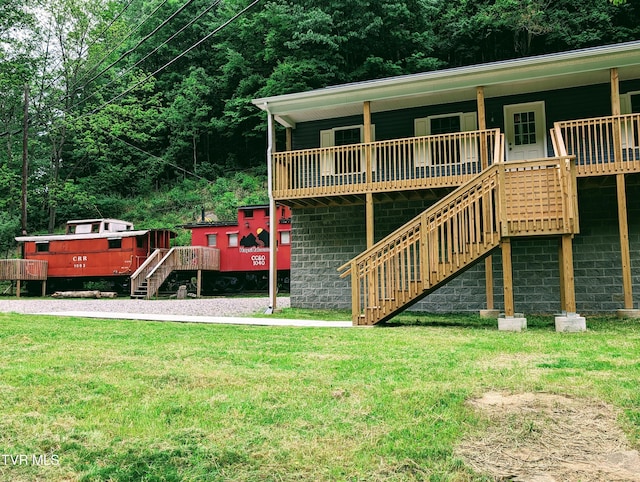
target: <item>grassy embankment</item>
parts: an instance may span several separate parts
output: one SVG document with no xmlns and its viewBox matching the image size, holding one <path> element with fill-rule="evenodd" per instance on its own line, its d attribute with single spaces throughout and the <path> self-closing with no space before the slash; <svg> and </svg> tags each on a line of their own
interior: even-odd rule
<svg viewBox="0 0 640 482">
<path fill-rule="evenodd" d="M 394 328 L 330 329 L 223 326 L 99 320 L 0 314 L 0 335 L 3 351 L 0 367 L 0 453 L 55 456 L 59 464 L 47 465 L 0 463 L 0 480 L 257 480 L 479 480 L 453 452 L 462 437 L 481 430 L 486 421 L 464 402 L 488 391 L 521 392 L 548 392 L 610 403 L 619 410 L 619 421 L 634 448 L 640 446 L 640 323 L 601 318 L 588 320 L 589 332 L 576 334 L 554 333 L 551 319 L 530 319 L 530 330 L 522 333 L 497 332 L 495 323 L 468 316 L 404 316 Z"/>
</svg>

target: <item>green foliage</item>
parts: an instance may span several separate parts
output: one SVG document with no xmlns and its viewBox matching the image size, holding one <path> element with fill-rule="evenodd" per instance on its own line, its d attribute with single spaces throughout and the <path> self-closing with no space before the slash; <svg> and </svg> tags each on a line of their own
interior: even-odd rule
<svg viewBox="0 0 640 482">
<path fill-rule="evenodd" d="M 16 244 L 14 238 L 20 234 L 21 225 L 20 218 L 16 216 L 12 216 L 6 212 L 0 211 L 0 257 L 5 258 L 13 258 L 15 254 L 15 248 Z"/>
<path fill-rule="evenodd" d="M 50 205 L 55 206 L 62 220 L 97 217 L 100 213 L 96 210 L 95 197 L 77 185 L 71 179 L 61 183 L 51 183 L 49 186 L 49 201 Z"/>
</svg>

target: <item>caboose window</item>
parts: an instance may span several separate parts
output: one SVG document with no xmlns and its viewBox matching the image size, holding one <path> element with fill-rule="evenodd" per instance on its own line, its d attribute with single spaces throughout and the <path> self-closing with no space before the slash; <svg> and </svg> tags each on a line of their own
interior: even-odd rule
<svg viewBox="0 0 640 482">
<path fill-rule="evenodd" d="M 248 209 L 244 210 L 244 217 L 247 218 L 253 218 L 254 213 L 253 210 L 254 209 Z"/>
<path fill-rule="evenodd" d="M 36 252 L 49 252 L 49 242 L 36 242 Z"/>
<path fill-rule="evenodd" d="M 111 249 L 120 249 L 122 245 L 122 239 L 120 238 L 116 238 L 112 239 L 108 239 L 108 248 Z"/>
<path fill-rule="evenodd" d="M 207 245 L 209 246 L 213 246 L 213 247 L 217 246 L 217 234 L 208 234 L 207 237 Z"/>
<path fill-rule="evenodd" d="M 238 233 L 229 233 L 228 236 L 228 247 L 237 247 L 238 245 Z"/>
<path fill-rule="evenodd" d="M 92 224 L 91 228 L 91 232 L 93 233 L 97 233 L 100 232 L 100 224 L 98 223 L 96 224 Z"/>
<path fill-rule="evenodd" d="M 290 231 L 282 231 L 280 234 L 280 243 L 283 245 L 289 245 L 290 243 L 291 238 L 290 237 Z"/>
</svg>

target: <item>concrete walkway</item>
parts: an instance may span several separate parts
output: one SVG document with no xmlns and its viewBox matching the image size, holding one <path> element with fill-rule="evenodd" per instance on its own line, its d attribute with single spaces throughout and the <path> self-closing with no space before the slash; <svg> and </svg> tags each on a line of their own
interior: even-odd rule
<svg viewBox="0 0 640 482">
<path fill-rule="evenodd" d="M 352 327 L 351 321 L 331 321 L 309 320 L 283 319 L 264 317 L 265 318 L 200 316 L 167 314 L 168 315 L 146 313 L 102 312 L 72 311 L 61 311 L 63 312 L 37 313 L 43 315 L 89 318 L 134 320 L 191 323 L 198 323 L 240 325 L 267 326 L 305 327 L 328 328 L 347 328 Z"/>
</svg>

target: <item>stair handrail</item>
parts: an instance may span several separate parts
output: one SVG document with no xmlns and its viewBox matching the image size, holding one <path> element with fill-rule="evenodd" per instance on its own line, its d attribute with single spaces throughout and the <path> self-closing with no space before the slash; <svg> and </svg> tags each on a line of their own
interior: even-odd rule
<svg viewBox="0 0 640 482">
<path fill-rule="evenodd" d="M 173 270 L 173 262 L 175 257 L 176 247 L 172 247 L 161 259 L 148 273 L 145 278 L 147 282 L 147 297 L 148 299 L 155 295 L 164 281 Z M 158 273 L 162 269 L 162 274 Z M 158 281 L 159 278 L 163 278 L 159 282 Z M 158 276 L 155 276 L 157 272 Z"/>
<path fill-rule="evenodd" d="M 428 208 L 427 211 L 439 209 L 438 206 L 449 202 L 453 199 L 458 197 L 460 190 L 476 183 L 484 181 L 489 172 L 494 172 L 497 165 L 504 164 L 504 134 L 500 134 L 494 146 L 494 156 L 495 162 L 482 171 L 475 177 L 460 186 Z M 394 231 L 346 263 L 337 268 L 339 272 L 345 270 L 339 277 L 344 278 L 350 274 L 352 264 L 359 262 L 382 245 L 388 243 L 391 239 L 396 237 L 406 230 L 408 225 L 420 220 L 425 213 L 423 212 Z"/>
<path fill-rule="evenodd" d="M 468 181 L 432 205 L 423 212 L 406 222 L 405 224 L 377 242 L 368 249 L 364 251 L 346 263 L 337 268 L 337 271 L 344 271 L 340 274 L 340 278 L 344 278 L 350 274 L 353 263 L 358 263 L 405 232 L 411 229 L 424 218 L 428 218 L 433 216 L 459 198 L 463 190 L 468 190 L 470 187 L 483 182 L 489 177 L 496 174 L 498 168 L 498 164 L 492 164 L 473 179 Z"/>
<path fill-rule="evenodd" d="M 154 266 L 150 266 L 155 263 L 157 258 L 163 253 L 169 251 L 165 248 L 156 248 L 152 253 L 140 266 L 130 277 L 131 296 L 133 296 L 136 290 L 141 286 L 143 282 L 146 278 L 148 272 L 154 268 Z"/>
<path fill-rule="evenodd" d="M 147 297 L 154 296 L 162 284 L 174 270 L 190 270 L 213 269 L 219 269 L 219 249 L 211 247 L 195 246 L 178 246 L 170 249 L 156 265 L 146 276 L 147 284 L 148 288 Z"/>
</svg>

